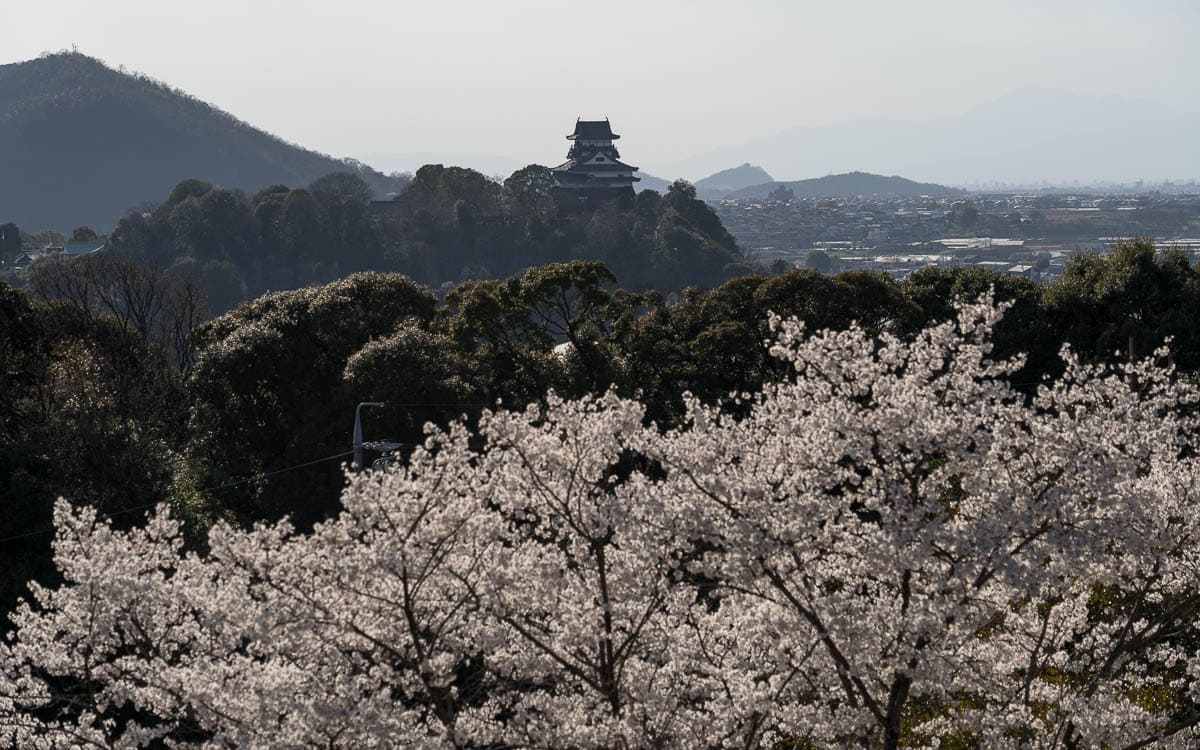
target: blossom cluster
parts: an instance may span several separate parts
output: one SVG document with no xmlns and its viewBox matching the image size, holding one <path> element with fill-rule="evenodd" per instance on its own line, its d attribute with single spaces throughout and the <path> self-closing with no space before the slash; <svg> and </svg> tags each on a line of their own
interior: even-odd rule
<svg viewBox="0 0 1200 750">
<path fill-rule="evenodd" d="M 950 737 L 977 747 L 1184 747 L 1200 741 L 1200 633 L 1200 524 L 1193 506 L 1200 483 L 1196 415 L 1200 392 L 1151 360 L 1108 370 L 1084 365 L 1064 349 L 1065 374 L 1029 395 L 1007 384 L 1021 363 L 992 361 L 988 336 L 1004 310 L 983 299 L 909 341 L 852 330 L 810 334 L 796 321 L 773 320 L 772 353 L 793 365 L 794 377 L 719 405 L 688 401 L 686 425 L 666 431 L 646 422 L 641 404 L 611 395 L 486 414 L 477 428 L 430 429 L 427 443 L 400 466 L 351 477 L 339 516 L 301 535 L 284 524 L 213 529 L 204 554 L 183 550 L 180 524 L 162 507 L 139 529 L 117 532 L 86 508 L 57 505 L 55 549 L 64 584 L 41 589 L 14 616 L 13 636 L 0 647 L 0 747 L 689 748 L 845 747 L 935 747 Z"/>
</svg>

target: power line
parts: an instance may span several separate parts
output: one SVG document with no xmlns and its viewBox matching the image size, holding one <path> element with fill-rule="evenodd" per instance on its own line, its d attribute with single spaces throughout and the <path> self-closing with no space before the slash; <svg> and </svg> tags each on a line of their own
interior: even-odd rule
<svg viewBox="0 0 1200 750">
<path fill-rule="evenodd" d="M 353 451 L 344 452 L 268 472 L 251 475 L 238 480 L 215 486 L 201 489 L 197 492 L 211 492 L 235 486 L 259 479 L 262 479 L 283 473 L 351 455 Z"/>
<path fill-rule="evenodd" d="M 215 492 L 310 466 L 353 455 L 353 451 L 347 451 L 262 473 L 257 473 L 232 481 L 198 490 L 199 493 Z M 114 517 L 158 506 L 163 501 L 156 501 L 122 509 L 98 516 L 97 521 L 107 520 Z M 0 538 L 0 544 L 52 532 L 56 529 L 51 526 Z M 445 404 L 394 404 L 398 406 L 415 406 L 422 405 L 445 406 L 489 406 L 486 404 L 443 403 Z M 423 447 L 425 443 L 392 443 L 396 448 L 416 448 Z M 39 490 L 22 495 L 20 500 L 40 494 Z"/>
<path fill-rule="evenodd" d="M 284 473 L 352 455 L 353 451 L 346 451 L 340 453 L 267 472 L 250 475 L 234 481 L 197 490 L 202 493 L 212 492 L 240 485 L 252 481 L 263 479 Z M 107 520 L 117 516 L 150 508 L 160 505 L 161 501 L 152 502 L 122 509 L 96 517 L 98 521 Z M 52 532 L 56 529 L 52 526 L 0 538 L 0 544 Z M 409 448 L 413 444 L 404 444 Z"/>
<path fill-rule="evenodd" d="M 353 450 L 340 453 L 263 473 L 258 473 L 236 480 L 198 490 L 201 493 L 215 492 L 310 466 L 353 455 Z M 494 403 L 464 402 L 389 402 L 388 406 L 412 408 L 417 407 L 474 407 L 487 408 L 499 406 Z M 114 517 L 158 506 L 162 501 L 156 501 L 126 508 L 98 516 L 97 521 L 107 520 Z M 0 544 L 53 532 L 55 527 L 51 526 L 1 538 Z M 423 447 L 425 443 L 392 443 L 397 448 L 416 448 Z M 18 497 L 19 501 L 42 493 L 36 490 Z"/>
<path fill-rule="evenodd" d="M 406 402 L 386 401 L 384 407 L 404 407 L 427 406 L 453 407 L 456 406 L 493 406 L 496 404 L 491 404 L 480 402 L 433 402 L 429 401 L 419 402 Z"/>
</svg>

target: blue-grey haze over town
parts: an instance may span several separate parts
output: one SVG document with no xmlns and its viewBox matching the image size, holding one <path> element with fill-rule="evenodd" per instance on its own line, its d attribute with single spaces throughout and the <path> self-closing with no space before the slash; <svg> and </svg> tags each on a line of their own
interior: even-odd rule
<svg viewBox="0 0 1200 750">
<path fill-rule="evenodd" d="M 1200 140 L 1187 136 L 1200 126 L 1200 5 L 1192 0 L 1092 1 L 819 2 L 672 0 L 603 3 L 349 0 L 339 3 L 214 0 L 196 5 L 130 0 L 0 0 L 5 39 L 0 62 L 10 63 L 73 47 L 112 66 L 147 74 L 296 144 L 336 156 L 358 158 L 383 171 L 411 170 L 428 161 L 458 163 L 501 176 L 528 163 L 556 164 L 574 118 L 613 118 L 630 160 L 658 177 L 695 179 L 749 160 L 779 179 L 799 179 L 855 169 L 959 185 L 1186 179 L 1200 177 Z"/>
</svg>

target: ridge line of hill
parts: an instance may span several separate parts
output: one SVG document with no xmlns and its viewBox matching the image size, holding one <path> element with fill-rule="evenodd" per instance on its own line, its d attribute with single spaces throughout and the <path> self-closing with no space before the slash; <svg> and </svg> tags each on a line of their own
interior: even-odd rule
<svg viewBox="0 0 1200 750">
<path fill-rule="evenodd" d="M 967 191 L 938 184 L 917 182 L 897 175 L 886 176 L 860 171 L 853 171 L 814 178 L 790 181 L 774 181 L 748 187 L 730 193 L 726 197 L 733 200 L 764 199 L 773 193 L 785 196 L 790 192 L 790 197 L 807 198 L 877 196 L 912 197 L 924 196 L 937 197 L 952 197 L 966 195 Z"/>
<path fill-rule="evenodd" d="M 23 226 L 60 228 L 83 224 L 105 231 L 130 209 L 162 195 L 183 178 L 202 179 L 224 187 L 252 192 L 273 184 L 306 185 L 332 172 L 351 172 L 363 178 L 378 197 L 400 189 L 404 182 L 351 159 L 340 159 L 305 148 L 260 129 L 215 106 L 145 74 L 114 69 L 94 58 L 71 52 L 0 66 L 0 163 L 6 163 L 6 173 L 19 177 L 0 182 L 0 201 L 9 219 Z"/>
</svg>

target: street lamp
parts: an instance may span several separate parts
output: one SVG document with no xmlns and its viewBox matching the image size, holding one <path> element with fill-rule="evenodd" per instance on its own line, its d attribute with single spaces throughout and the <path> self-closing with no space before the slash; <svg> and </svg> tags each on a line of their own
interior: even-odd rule
<svg viewBox="0 0 1200 750">
<path fill-rule="evenodd" d="M 385 402 L 363 402 L 358 404 L 356 408 L 353 435 L 354 460 L 352 466 L 355 471 L 361 471 L 363 467 L 363 434 L 361 420 L 361 410 L 365 407 L 381 407 L 385 406 Z"/>
<path fill-rule="evenodd" d="M 370 441 L 364 442 L 361 421 L 361 411 L 363 407 L 382 407 L 387 405 L 383 402 L 364 402 L 357 405 L 353 435 L 354 453 L 354 461 L 352 467 L 355 471 L 360 471 L 364 468 L 363 461 L 363 450 L 367 449 L 387 453 L 400 449 L 404 444 L 390 441 Z"/>
</svg>

